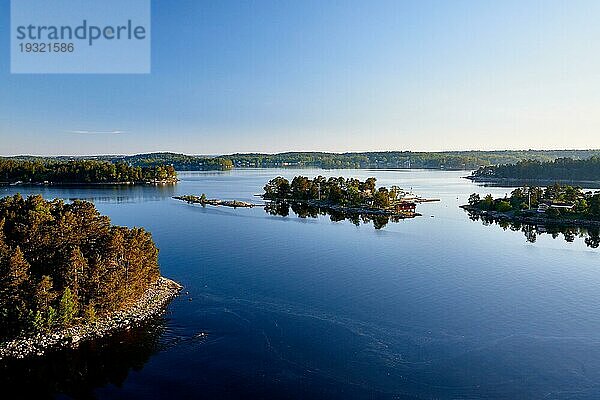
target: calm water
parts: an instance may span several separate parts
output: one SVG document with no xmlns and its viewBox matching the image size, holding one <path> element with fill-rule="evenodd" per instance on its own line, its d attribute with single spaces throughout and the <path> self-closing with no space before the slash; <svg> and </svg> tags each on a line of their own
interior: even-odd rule
<svg viewBox="0 0 600 400">
<path fill-rule="evenodd" d="M 600 250 L 588 247 L 580 236 L 570 243 L 544 234 L 531 244 L 521 232 L 471 221 L 460 208 L 471 192 L 503 194 L 511 189 L 479 187 L 461 177 L 465 172 L 415 171 L 386 171 L 238 170 L 224 173 L 183 173 L 177 187 L 68 188 L 0 187 L 0 195 L 41 192 L 46 198 L 89 199 L 116 224 L 147 227 L 160 248 L 161 272 L 185 285 L 185 293 L 171 304 L 166 315 L 143 329 L 129 331 L 103 343 L 93 343 L 73 353 L 60 353 L 42 362 L 20 365 L 32 387 L 54 394 L 105 399 L 266 398 L 336 398 L 340 399 L 405 398 L 519 398 L 560 399 L 600 398 Z M 441 198 L 442 202 L 419 205 L 422 217 L 391 223 L 379 231 L 369 224 L 357 227 L 347 221 L 334 223 L 325 216 L 316 219 L 270 216 L 261 209 L 204 208 L 170 199 L 172 195 L 206 193 L 208 197 L 253 201 L 267 180 L 279 174 L 288 177 L 303 175 L 378 177 L 378 184 L 400 186 L 427 197 Z"/>
</svg>

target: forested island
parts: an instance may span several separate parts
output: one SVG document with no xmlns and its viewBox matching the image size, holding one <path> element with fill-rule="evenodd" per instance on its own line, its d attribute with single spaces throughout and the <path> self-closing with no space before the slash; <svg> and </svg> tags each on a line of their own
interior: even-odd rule
<svg viewBox="0 0 600 400">
<path fill-rule="evenodd" d="M 368 223 L 372 222 L 376 229 L 383 228 L 390 221 L 395 222 L 420 215 L 416 211 L 416 203 L 435 200 L 422 199 L 402 190 L 398 186 L 376 188 L 376 178 L 369 178 L 364 181 L 352 178 L 327 178 L 320 176 L 310 179 L 304 176 L 296 176 L 291 183 L 283 177 L 277 177 L 269 181 L 264 187 L 264 192 L 261 196 L 266 202 L 264 209 L 269 215 L 288 216 L 291 210 L 300 218 L 316 218 L 321 215 L 328 215 L 333 222 L 348 220 L 357 226 L 361 223 Z M 173 198 L 192 204 L 199 204 L 204 207 L 208 205 L 238 208 L 253 208 L 258 204 L 235 200 L 208 199 L 205 194 L 176 196 Z"/>
<path fill-rule="evenodd" d="M 112 226 L 109 217 L 100 215 L 92 203 L 77 200 L 68 204 L 60 200 L 46 201 L 39 195 L 23 198 L 19 194 L 0 199 L 0 357 L 23 357 L 43 353 L 52 347 L 76 344 L 81 341 L 105 335 L 117 329 L 125 328 L 162 310 L 166 303 L 182 289 L 178 284 L 160 276 L 157 249 L 150 234 L 143 229 Z"/>
<path fill-rule="evenodd" d="M 389 221 L 397 222 L 402 219 L 415 217 L 421 215 L 416 212 L 416 203 L 430 201 L 439 201 L 435 199 L 424 199 L 407 192 L 396 186 L 390 188 L 382 187 L 376 188 L 376 178 L 369 178 L 364 181 L 353 178 L 335 177 L 327 178 L 320 176 L 310 179 L 304 176 L 295 176 L 291 182 L 282 177 L 277 177 L 269 181 L 264 187 L 264 193 L 260 196 L 267 201 L 264 208 L 267 213 L 273 215 L 288 216 L 291 210 L 301 218 L 316 218 L 320 215 L 329 215 L 333 222 L 348 220 L 358 226 L 361 222 L 366 223 L 373 222 L 376 229 L 383 228 Z M 238 208 L 251 208 L 257 205 L 252 203 L 234 200 L 208 199 L 205 194 L 199 196 L 193 195 L 176 196 L 173 198 L 192 204 L 219 206 Z"/>
<path fill-rule="evenodd" d="M 269 181 L 264 187 L 263 199 L 278 203 L 301 203 L 309 206 L 322 208 L 340 212 L 367 215 L 390 215 L 402 217 L 413 217 L 417 215 L 415 211 L 417 202 L 427 200 L 418 198 L 396 186 L 390 188 L 382 187 L 376 188 L 376 178 L 369 178 L 364 181 L 355 178 L 333 177 L 327 178 L 320 176 L 311 179 L 304 176 L 295 176 L 291 182 L 282 177 L 277 177 Z"/>
<path fill-rule="evenodd" d="M 158 153 L 151 153 L 131 155 L 105 155 L 83 156 L 22 156 L 4 157 L 4 159 L 9 160 L 37 162 L 47 163 L 52 162 L 59 162 L 64 163 L 70 161 L 103 161 L 115 164 L 121 163 L 133 167 L 151 168 L 171 166 L 176 170 L 182 171 L 227 170 L 233 168 L 232 162 L 229 158 L 225 158 L 217 156 L 203 156 L 189 155 L 167 152 L 162 152 Z"/>
<path fill-rule="evenodd" d="M 95 160 L 75 160 L 31 159 L 0 158 L 0 183 L 11 184 L 23 183 L 34 184 L 162 184 L 177 183 L 177 174 L 173 165 L 139 166 L 133 166 L 124 162 L 114 162 Z"/>
<path fill-rule="evenodd" d="M 600 184 L 600 156 L 593 156 L 587 159 L 559 158 L 555 160 L 539 161 L 541 160 L 524 160 L 516 163 L 481 167 L 474 171 L 468 178 L 477 182 L 481 182 L 503 184 L 525 183 L 538 184 L 550 184 L 556 182 L 590 184 L 593 186 Z"/>
<path fill-rule="evenodd" d="M 584 191 L 580 188 L 568 185 L 555 184 L 545 187 L 524 187 L 513 190 L 509 196 L 498 198 L 488 195 L 482 198 L 477 194 L 471 194 L 467 205 L 461 206 L 472 215 L 483 216 L 493 219 L 516 222 L 561 226 L 600 227 L 600 192 Z"/>
</svg>

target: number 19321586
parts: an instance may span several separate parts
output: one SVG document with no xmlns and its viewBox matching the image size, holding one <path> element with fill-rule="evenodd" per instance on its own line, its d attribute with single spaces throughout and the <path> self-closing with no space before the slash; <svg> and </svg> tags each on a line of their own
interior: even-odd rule
<svg viewBox="0 0 600 400">
<path fill-rule="evenodd" d="M 20 43 L 19 46 L 21 52 L 24 53 L 71 53 L 75 51 L 74 43 Z"/>
</svg>

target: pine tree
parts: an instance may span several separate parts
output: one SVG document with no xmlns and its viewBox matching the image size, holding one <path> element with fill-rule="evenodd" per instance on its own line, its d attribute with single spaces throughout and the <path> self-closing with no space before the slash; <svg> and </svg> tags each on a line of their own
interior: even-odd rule
<svg viewBox="0 0 600 400">
<path fill-rule="evenodd" d="M 8 270 L 6 276 L 4 277 L 6 285 L 17 293 L 21 287 L 29 281 L 29 273 L 30 267 L 19 246 L 17 246 L 10 256 L 8 264 Z"/>
<path fill-rule="evenodd" d="M 53 290 L 53 285 L 52 278 L 46 275 L 45 274 L 38 283 L 35 290 L 34 294 L 34 298 L 35 306 L 36 310 L 44 313 L 50 308 L 52 303 L 56 297 L 56 295 Z"/>
<path fill-rule="evenodd" d="M 81 281 L 87 268 L 87 262 L 81 251 L 79 247 L 74 247 L 71 253 L 63 274 L 65 281 L 65 286 L 70 289 L 75 296 L 79 295 Z"/>
<path fill-rule="evenodd" d="M 8 286 L 10 280 L 8 279 L 9 273 L 9 258 L 11 254 L 10 248 L 6 243 L 3 227 L 4 227 L 5 220 L 3 218 L 0 222 L 0 278 L 2 283 L 0 286 L 0 308 L 5 309 L 9 307 L 8 303 L 11 290 Z"/>
<path fill-rule="evenodd" d="M 85 307 L 84 314 L 84 318 L 86 322 L 91 323 L 95 323 L 97 319 L 95 307 L 94 303 L 90 303 Z"/>
<path fill-rule="evenodd" d="M 68 287 L 64 291 L 61 297 L 59 302 L 58 317 L 60 321 L 63 326 L 68 326 L 72 323 L 78 312 L 78 306 L 76 298 Z"/>
<path fill-rule="evenodd" d="M 11 332 L 19 329 L 23 326 L 26 326 L 29 315 L 28 303 L 30 299 L 29 271 L 30 267 L 19 247 L 17 247 L 11 254 L 0 263 L 1 273 L 2 290 L 0 293 L 0 322 L 2 331 Z"/>
<path fill-rule="evenodd" d="M 34 311 L 30 310 L 29 316 L 30 324 L 30 328 L 35 332 L 39 332 L 44 330 L 45 328 L 45 322 L 44 317 L 40 311 Z"/>
<path fill-rule="evenodd" d="M 6 241 L 6 236 L 4 230 L 5 223 L 5 219 L 3 217 L 0 221 L 0 258 L 4 257 L 5 256 L 9 253 L 10 249 Z"/>
<path fill-rule="evenodd" d="M 51 306 L 50 306 L 47 311 L 46 316 L 45 326 L 49 329 L 51 329 L 56 326 L 58 319 L 58 315 L 55 309 Z"/>
</svg>

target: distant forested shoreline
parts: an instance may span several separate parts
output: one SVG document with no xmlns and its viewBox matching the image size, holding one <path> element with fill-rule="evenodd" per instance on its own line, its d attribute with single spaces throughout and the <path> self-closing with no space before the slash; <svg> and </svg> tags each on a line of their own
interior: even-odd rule
<svg viewBox="0 0 600 400">
<path fill-rule="evenodd" d="M 570 157 L 574 159 L 586 159 L 595 155 L 600 157 L 600 150 L 537 150 L 519 151 L 508 150 L 504 151 L 464 151 L 430 152 L 394 151 L 382 152 L 333 153 L 317 152 L 293 152 L 274 154 L 235 154 L 222 157 L 231 159 L 235 167 L 245 167 L 249 168 L 258 167 L 268 168 L 275 167 L 310 167 L 328 169 L 346 168 L 369 169 L 393 169 L 397 168 L 412 169 L 474 170 L 482 166 L 505 164 L 531 159 L 542 161 L 549 161 L 562 157 Z"/>
<path fill-rule="evenodd" d="M 168 165 L 179 171 L 229 170 L 233 168 L 283 168 L 362 169 L 385 169 L 390 168 L 462 170 L 475 170 L 481 167 L 518 163 L 527 160 L 542 162 L 549 162 L 561 158 L 569 158 L 575 160 L 584 160 L 595 156 L 600 158 L 600 150 L 505 150 L 501 151 L 467 151 L 423 152 L 401 151 L 332 153 L 328 152 L 288 152 L 273 154 L 251 153 L 211 156 L 189 155 L 167 152 L 131 155 L 69 156 L 48 157 L 20 156 L 7 158 L 3 160 L 57 162 L 80 161 L 84 160 L 108 162 L 114 164 L 122 163 L 134 167 L 148 168 Z"/>
<path fill-rule="evenodd" d="M 0 183 L 14 184 L 19 183 L 72 184 L 98 184 L 131 183 L 173 183 L 177 181 L 177 173 L 172 165 L 143 166 L 133 166 L 124 162 L 113 162 L 97 160 L 74 160 L 46 159 L 38 158 L 34 159 L 0 158 Z"/>
<path fill-rule="evenodd" d="M 492 182 L 496 183 L 509 182 L 538 182 L 540 183 L 547 182 L 551 183 L 559 181 L 564 182 L 596 182 L 600 181 L 600 156 L 593 156 L 587 159 L 559 158 L 555 160 L 546 161 L 532 160 L 524 160 L 517 163 L 482 167 L 473 172 L 469 179 L 480 182 Z"/>
</svg>

